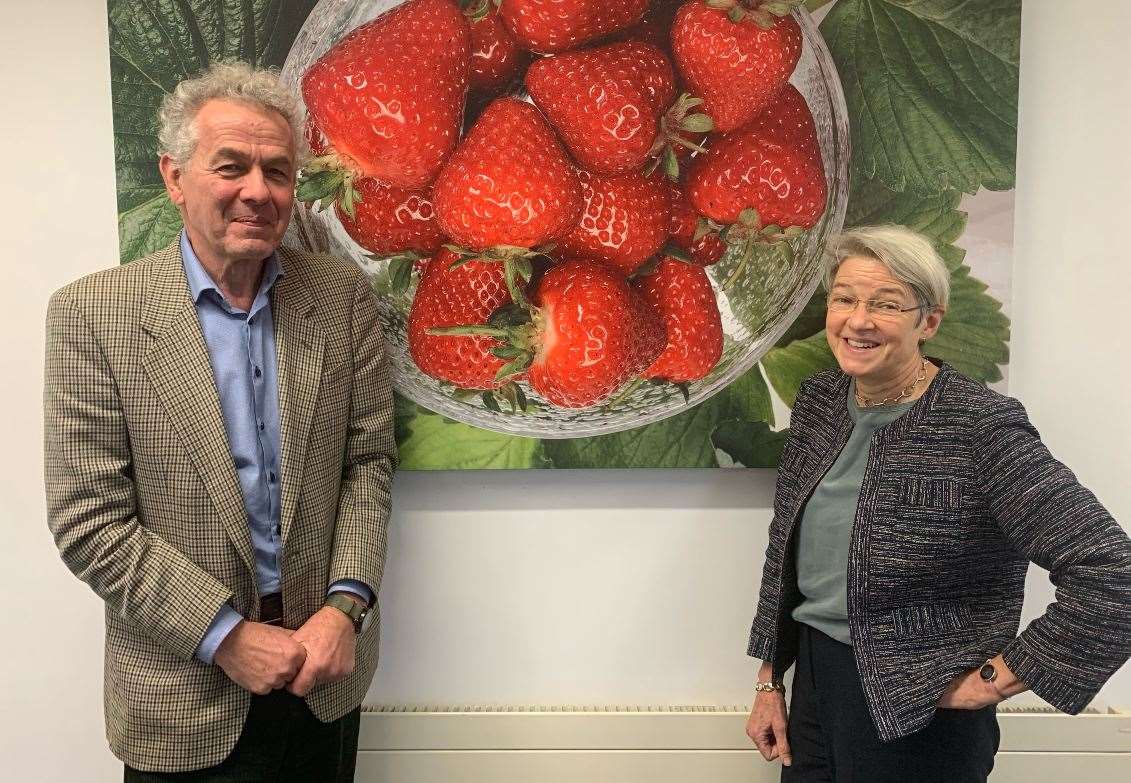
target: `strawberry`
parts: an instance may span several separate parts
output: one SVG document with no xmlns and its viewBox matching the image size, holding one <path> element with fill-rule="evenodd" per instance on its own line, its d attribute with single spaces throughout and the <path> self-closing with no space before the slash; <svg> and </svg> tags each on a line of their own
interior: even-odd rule
<svg viewBox="0 0 1131 783">
<path fill-rule="evenodd" d="M 479 251 L 496 245 L 531 248 L 563 235 L 576 224 L 582 209 L 581 187 L 576 172 L 550 128 L 534 106 L 512 98 L 498 98 L 488 106 L 444 167 L 433 188 L 433 201 L 441 228 L 453 241 Z"/>
<path fill-rule="evenodd" d="M 579 174 L 581 181 L 585 208 L 578 225 L 558 243 L 557 250 L 562 254 L 607 261 L 630 273 L 661 247 L 668 236 L 670 225 L 670 202 L 665 181 L 656 176 L 647 177 L 637 171 L 613 177 L 583 172 Z"/>
<path fill-rule="evenodd" d="M 642 374 L 646 378 L 666 380 L 677 384 L 698 380 L 706 376 L 716 365 L 722 353 L 723 337 L 720 313 L 715 293 L 703 267 L 665 257 L 654 273 L 637 278 L 632 287 L 663 317 L 667 338 L 666 348 Z"/>
<path fill-rule="evenodd" d="M 430 256 L 438 250 L 443 242 L 443 236 L 436 221 L 433 207 L 426 192 L 389 187 L 367 177 L 353 181 L 360 200 L 354 204 L 354 216 L 347 214 L 339 203 L 335 208 L 339 221 L 351 238 L 368 251 L 381 255 L 402 251 L 410 251 Z"/>
<path fill-rule="evenodd" d="M 707 154 L 693 161 L 688 177 L 688 195 L 695 208 L 710 219 L 723 224 L 735 223 L 745 208 L 756 208 L 762 223 L 786 227 L 811 228 L 824 211 L 827 191 L 822 159 L 813 119 L 803 99 L 795 89 L 782 90 L 780 104 L 773 105 L 745 127 L 718 137 Z"/>
<path fill-rule="evenodd" d="M 531 97 L 547 116 L 579 163 L 589 171 L 604 174 L 619 174 L 642 166 L 649 156 L 657 153 L 656 145 L 660 119 L 675 96 L 673 70 L 660 49 L 641 42 L 631 41 L 541 59 L 529 67 L 525 82 Z"/>
<path fill-rule="evenodd" d="M 789 15 L 789 9 L 799 3 L 795 0 L 688 0 L 678 12 L 671 32 L 673 55 L 693 94 L 703 99 L 703 110 L 713 119 L 716 130 L 727 132 L 745 125 L 765 108 L 790 77 L 801 55 L 802 39 L 799 24 Z"/>
<path fill-rule="evenodd" d="M 504 277 L 503 265 L 494 261 L 470 260 L 451 268 L 460 258 L 449 250 L 442 250 L 427 266 L 418 285 L 408 316 L 408 338 L 410 354 L 419 369 L 426 374 L 467 389 L 494 389 L 502 384 L 495 376 L 505 362 L 490 352 L 502 344 L 490 336 L 450 336 L 429 333 L 432 328 L 485 322 L 494 312 L 511 301 Z"/>
<path fill-rule="evenodd" d="M 673 243 L 688 255 L 688 259 L 701 266 L 708 266 L 718 261 L 726 251 L 726 245 L 716 232 L 708 227 L 705 220 L 698 215 L 681 187 L 669 182 L 671 221 L 669 231 Z"/>
<path fill-rule="evenodd" d="M 469 20 L 450 0 L 410 0 L 352 31 L 312 65 L 302 77 L 302 95 L 311 117 L 337 158 L 334 164 L 397 187 L 420 188 L 430 183 L 456 145 L 467 85 L 470 56 Z"/>
<path fill-rule="evenodd" d="M 614 3 L 603 0 L 501 0 L 500 13 L 514 38 L 523 48 L 540 53 L 557 53 L 572 49 L 582 44 L 629 26 L 640 19 L 648 5 L 648 0 L 620 0 Z"/>
<path fill-rule="evenodd" d="M 572 408 L 591 406 L 608 399 L 624 384 L 648 366 L 663 350 L 665 340 L 663 322 L 633 291 L 620 271 L 599 262 L 568 260 L 549 269 L 539 282 L 534 299 L 536 307 L 535 325 L 538 330 L 535 355 L 529 369 L 529 384 L 541 396 L 553 405 Z"/>
<path fill-rule="evenodd" d="M 516 77 L 529 58 L 528 54 L 518 46 L 504 25 L 497 6 L 490 0 L 465 0 L 466 13 L 471 21 L 470 33 L 471 38 L 470 86 L 473 91 L 491 92 L 500 90 Z"/>
<path fill-rule="evenodd" d="M 491 337 L 506 341 L 507 345 L 493 349 L 492 355 L 508 358 L 511 362 L 498 371 L 497 377 L 503 379 L 525 372 L 531 388 L 553 406 L 572 408 L 588 407 L 604 401 L 653 362 L 665 348 L 665 334 L 662 318 L 632 289 L 621 270 L 599 261 L 568 259 L 548 269 L 538 280 L 531 306 L 505 308 L 496 312 L 488 324 L 432 329 L 432 334 L 457 336 L 462 339 Z"/>
</svg>

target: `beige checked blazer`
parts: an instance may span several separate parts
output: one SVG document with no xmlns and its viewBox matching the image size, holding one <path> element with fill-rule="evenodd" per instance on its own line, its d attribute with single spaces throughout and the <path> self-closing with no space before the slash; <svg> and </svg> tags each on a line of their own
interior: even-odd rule
<svg viewBox="0 0 1131 783">
<path fill-rule="evenodd" d="M 228 755 L 240 734 L 251 696 L 216 667 L 196 662 L 193 653 L 222 604 L 228 603 L 250 620 L 260 616 L 253 553 L 241 489 L 229 450 L 207 350 L 183 271 L 177 242 L 137 262 L 90 275 L 61 289 L 50 300 L 47 317 L 45 408 L 45 467 L 49 525 L 66 565 L 105 601 L 105 720 L 110 748 L 126 764 L 143 770 L 180 771 L 216 765 Z M 284 272 L 272 295 L 278 366 L 281 431 L 281 571 L 286 626 L 296 628 L 321 607 L 330 582 L 354 578 L 378 589 L 385 559 L 391 476 L 396 464 L 392 392 L 373 292 L 355 264 L 280 246 L 277 253 Z M 306 699 L 313 712 L 326 722 L 358 707 L 374 674 L 378 655 L 378 622 L 359 637 L 355 672 L 343 682 L 317 687 Z"/>
</svg>

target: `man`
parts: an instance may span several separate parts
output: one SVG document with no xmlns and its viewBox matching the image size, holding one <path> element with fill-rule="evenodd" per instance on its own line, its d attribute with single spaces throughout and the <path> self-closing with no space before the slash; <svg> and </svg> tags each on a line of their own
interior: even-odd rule
<svg viewBox="0 0 1131 783">
<path fill-rule="evenodd" d="M 301 128 L 296 100 L 271 74 L 240 65 L 222 65 L 178 86 L 162 106 L 160 172 L 185 229 L 172 245 L 134 263 L 88 276 L 55 293 L 48 308 L 45 404 L 46 479 L 49 522 L 64 562 L 106 602 L 105 713 L 110 748 L 126 764 L 126 780 L 352 780 L 361 703 L 377 663 L 376 597 L 385 555 L 391 476 L 396 464 L 391 390 L 373 293 L 356 265 L 279 245 L 290 219 Z"/>
</svg>

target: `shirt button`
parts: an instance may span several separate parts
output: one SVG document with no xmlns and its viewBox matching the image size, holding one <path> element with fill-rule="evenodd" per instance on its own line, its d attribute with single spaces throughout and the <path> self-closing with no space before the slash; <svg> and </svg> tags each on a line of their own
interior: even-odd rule
<svg viewBox="0 0 1131 783">
<path fill-rule="evenodd" d="M 270 472 L 269 475 L 269 479 L 271 483 L 275 483 L 276 479 L 276 475 L 274 472 Z"/>
<path fill-rule="evenodd" d="M 254 374 L 256 378 L 260 378 L 262 374 L 260 369 L 257 365 L 254 370 Z"/>
<path fill-rule="evenodd" d="M 258 424 L 258 428 L 260 432 L 264 431 L 265 427 L 264 423 L 261 420 Z"/>
</svg>

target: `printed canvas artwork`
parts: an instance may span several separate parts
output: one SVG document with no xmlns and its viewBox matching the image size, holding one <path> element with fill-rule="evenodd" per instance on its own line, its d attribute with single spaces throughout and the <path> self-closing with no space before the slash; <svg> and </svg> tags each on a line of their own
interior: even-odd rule
<svg viewBox="0 0 1131 783">
<path fill-rule="evenodd" d="M 951 308 L 926 352 L 987 383 L 1004 383 L 1008 359 L 1010 282 L 1021 0 L 719 0 L 576 2 L 552 14 L 549 0 L 186 0 L 108 0 L 121 262 L 127 263 L 170 243 L 182 227 L 158 174 L 157 110 L 164 95 L 214 62 L 237 59 L 272 68 L 303 98 L 310 155 L 298 177 L 295 214 L 286 242 L 352 259 L 368 274 L 378 299 L 397 399 L 397 440 L 405 469 L 775 467 L 798 385 L 834 362 L 825 339 L 821 260 L 828 237 L 845 227 L 893 221 L 929 235 L 952 272 Z"/>
</svg>

